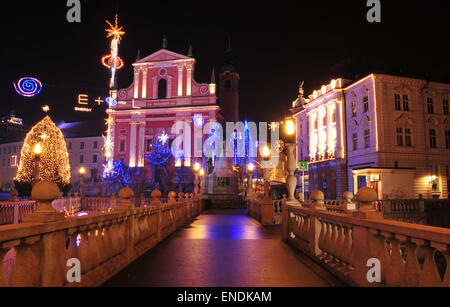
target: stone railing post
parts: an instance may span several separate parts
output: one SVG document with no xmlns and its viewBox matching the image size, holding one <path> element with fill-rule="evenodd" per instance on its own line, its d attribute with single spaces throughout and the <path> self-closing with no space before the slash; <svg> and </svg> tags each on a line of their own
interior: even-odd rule
<svg viewBox="0 0 450 307">
<path fill-rule="evenodd" d="M 55 183 L 47 181 L 40 181 L 35 184 L 32 190 L 31 199 L 37 201 L 37 206 L 36 210 L 32 213 L 23 215 L 22 220 L 24 222 L 30 222 L 47 223 L 65 219 L 65 214 L 62 212 L 57 212 L 52 205 L 52 201 L 59 198 L 60 191 L 58 187 Z"/>
<path fill-rule="evenodd" d="M 54 252 L 60 249 L 65 243 L 65 231 L 56 231 L 42 235 L 42 254 L 43 256 L 41 266 L 41 286 L 61 286 L 63 283 L 65 263 L 65 252 Z M 37 200 L 37 208 L 33 213 L 27 214 L 22 217 L 23 222 L 44 223 L 48 223 L 66 219 L 64 212 L 57 212 L 52 206 L 52 201 L 59 198 L 60 191 L 58 187 L 55 183 L 47 181 L 38 181 L 33 187 L 30 199 Z"/>
<path fill-rule="evenodd" d="M 162 195 L 161 191 L 157 190 L 153 190 L 151 194 L 152 199 L 150 203 L 150 207 L 151 206 L 161 207 L 162 206 L 162 202 L 161 202 L 160 198 Z"/>
<path fill-rule="evenodd" d="M 325 205 L 324 204 L 324 194 L 322 191 L 318 190 L 314 190 L 311 194 L 311 198 L 313 201 L 313 202 L 310 208 L 314 210 L 322 210 L 326 211 L 327 209 Z"/>
<path fill-rule="evenodd" d="M 134 195 L 134 194 L 133 190 L 127 187 L 124 187 L 126 188 L 122 188 L 119 192 L 118 195 L 120 199 L 120 203 L 121 204 L 117 205 L 116 210 L 121 210 L 121 211 L 125 210 L 129 210 L 134 209 L 134 207 L 131 203 L 131 199 Z"/>
<path fill-rule="evenodd" d="M 383 219 L 383 212 L 377 212 L 374 206 L 373 202 L 377 200 L 377 194 L 375 190 L 371 188 L 367 187 L 362 187 L 358 192 L 356 196 L 358 201 L 360 202 L 360 207 L 357 211 L 353 212 L 353 216 L 365 219 Z"/>
<path fill-rule="evenodd" d="M 289 218 L 290 212 L 289 212 L 287 200 L 284 193 L 281 205 L 282 215 L 282 241 L 287 242 L 289 237 Z"/>
<path fill-rule="evenodd" d="M 352 192 L 347 191 L 343 193 L 343 198 L 344 202 L 342 206 L 342 210 L 343 209 L 345 213 L 351 213 L 356 210 L 356 205 L 353 201 L 354 196 Z"/>
<path fill-rule="evenodd" d="M 168 197 L 169 195 L 168 205 L 173 205 L 177 203 L 176 199 L 175 197 L 177 196 L 176 192 L 171 191 L 170 193 L 169 191 Z"/>
</svg>

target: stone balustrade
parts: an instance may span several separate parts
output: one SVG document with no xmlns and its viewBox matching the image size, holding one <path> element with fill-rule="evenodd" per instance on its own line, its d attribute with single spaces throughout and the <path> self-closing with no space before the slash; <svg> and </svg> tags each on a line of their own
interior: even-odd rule
<svg viewBox="0 0 450 307">
<path fill-rule="evenodd" d="M 22 215 L 26 213 L 30 213 L 34 211 L 36 207 L 36 201 L 16 201 L 14 202 L 0 202 L 0 225 L 13 224 L 18 224 L 22 219 Z"/>
<path fill-rule="evenodd" d="M 377 212 L 373 205 L 377 195 L 368 190 L 356 196 L 361 205 L 355 210 L 347 210 L 340 212 L 334 212 L 324 209 L 323 193 L 312 193 L 313 201 L 308 207 L 304 206 L 289 205 L 284 201 L 282 213 L 283 218 L 282 227 L 283 240 L 313 258 L 331 272 L 350 285 L 359 286 L 450 286 L 450 229 L 413 224 L 383 219 L 382 212 Z M 370 260 L 377 259 L 380 264 L 380 282 L 370 282 L 368 276 L 371 267 Z"/>
<path fill-rule="evenodd" d="M 69 287 L 88 286 L 99 286 L 172 233 L 199 214 L 202 210 L 199 198 L 188 197 L 177 200 L 172 197 L 167 204 L 162 204 L 157 193 L 152 193 L 153 198 L 151 207 L 135 208 L 131 201 L 132 196 L 132 192 L 120 194 L 120 201 L 115 210 L 106 213 L 98 212 L 89 213 L 88 216 L 64 218 L 51 211 L 46 203 L 55 195 L 51 193 L 35 194 L 38 204 L 37 210 L 25 219 L 29 222 L 14 225 L 0 226 L 0 286 L 65 286 Z M 71 267 L 66 265 L 68 260 L 74 258 L 79 259 L 81 264 L 81 282 L 70 283 L 66 276 Z M 40 189 L 39 182 L 33 189 Z"/>
<path fill-rule="evenodd" d="M 17 224 L 22 221 L 22 217 L 24 214 L 31 213 L 36 209 L 36 201 L 32 200 L 28 200 L 24 201 L 16 201 L 0 202 L 0 225 Z M 81 210 L 81 199 L 77 197 L 71 197 L 69 198 L 57 199 L 52 202 L 52 206 L 59 212 L 63 212 L 67 215 L 73 215 Z"/>
</svg>

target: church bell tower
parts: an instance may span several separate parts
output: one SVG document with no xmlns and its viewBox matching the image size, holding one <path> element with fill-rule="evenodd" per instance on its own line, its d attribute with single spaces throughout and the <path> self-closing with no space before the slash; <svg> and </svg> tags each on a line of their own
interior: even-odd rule
<svg viewBox="0 0 450 307">
<path fill-rule="evenodd" d="M 221 69 L 220 78 L 220 88 L 219 99 L 221 106 L 225 122 L 233 122 L 235 123 L 239 121 L 239 84 L 240 76 L 237 70 L 234 62 L 232 58 L 232 50 L 231 45 L 229 40 L 228 47 L 226 51 L 226 55 L 225 62 Z"/>
</svg>

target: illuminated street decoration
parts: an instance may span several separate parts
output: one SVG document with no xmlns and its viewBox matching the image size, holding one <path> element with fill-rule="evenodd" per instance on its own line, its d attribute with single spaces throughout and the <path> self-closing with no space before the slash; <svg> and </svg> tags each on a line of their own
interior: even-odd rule
<svg viewBox="0 0 450 307">
<path fill-rule="evenodd" d="M 81 105 L 88 105 L 89 103 L 88 98 L 89 100 L 89 96 L 85 94 L 79 94 L 78 97 L 78 104 Z"/>
<path fill-rule="evenodd" d="M 19 95 L 29 98 L 33 97 L 37 95 L 41 92 L 42 88 L 42 83 L 38 80 L 34 78 L 30 77 L 24 77 L 26 78 L 21 78 L 17 83 L 13 83 L 16 91 Z"/>
<path fill-rule="evenodd" d="M 114 162 L 113 152 L 114 148 L 114 143 L 112 134 L 113 130 L 114 121 L 111 114 L 111 107 L 117 105 L 117 101 L 115 99 L 117 93 L 115 81 L 116 79 L 116 71 L 123 67 L 124 63 L 118 56 L 118 48 L 121 39 L 124 34 L 123 28 L 118 26 L 118 14 L 115 17 L 115 23 L 114 27 L 109 21 L 106 21 L 109 26 L 106 30 L 108 38 L 112 37 L 111 46 L 111 52 L 109 55 L 102 57 L 102 64 L 111 70 L 110 89 L 110 96 L 107 102 L 109 107 L 108 111 L 108 119 L 106 119 L 107 128 L 106 132 L 106 136 L 104 136 L 104 146 L 105 156 L 107 161 L 104 167 L 103 176 L 101 176 L 105 179 L 109 178 L 113 179 L 120 175 L 121 175 L 126 182 L 129 177 L 124 175 L 124 165 L 120 162 Z"/>
<path fill-rule="evenodd" d="M 199 128 L 203 127 L 203 126 L 205 122 L 203 116 L 200 114 L 196 114 L 195 116 L 194 114 L 193 121 L 195 126 Z"/>
<path fill-rule="evenodd" d="M 105 101 L 108 105 L 111 109 L 111 107 L 115 107 L 117 104 L 117 100 L 116 100 L 111 97 L 109 97 L 105 99 Z"/>
<path fill-rule="evenodd" d="M 145 158 L 153 165 L 160 165 L 164 164 L 169 160 L 172 155 L 172 151 L 170 147 L 166 147 L 164 148 L 162 142 L 158 142 L 153 144 L 151 154 L 147 155 L 145 155 Z M 181 159 L 180 161 L 180 167 L 181 165 Z"/>
<path fill-rule="evenodd" d="M 66 142 L 61 131 L 47 115 L 43 120 L 33 127 L 27 135 L 23 146 L 21 150 L 21 156 L 19 165 L 15 179 L 16 182 L 29 183 L 33 181 L 36 154 L 40 153 L 40 180 L 45 180 L 53 182 L 61 186 L 66 186 L 70 184 L 71 174 Z"/>
<path fill-rule="evenodd" d="M 111 53 L 107 55 L 102 58 L 102 64 L 106 67 L 111 70 L 110 88 L 113 89 L 115 88 L 116 71 L 120 69 L 124 66 L 124 62 L 118 55 L 118 48 L 121 39 L 124 34 L 123 28 L 118 26 L 118 14 L 115 17 L 115 23 L 114 27 L 109 21 L 106 21 L 110 28 L 106 30 L 107 34 L 107 38 L 112 37 L 111 46 Z"/>
<path fill-rule="evenodd" d="M 165 145 L 169 139 L 169 135 L 165 132 L 163 132 L 161 136 L 158 137 L 159 143 L 160 141 L 162 145 Z"/>
<path fill-rule="evenodd" d="M 50 111 L 50 107 L 47 105 L 46 105 L 42 107 L 42 110 L 46 113 L 48 113 Z"/>
</svg>

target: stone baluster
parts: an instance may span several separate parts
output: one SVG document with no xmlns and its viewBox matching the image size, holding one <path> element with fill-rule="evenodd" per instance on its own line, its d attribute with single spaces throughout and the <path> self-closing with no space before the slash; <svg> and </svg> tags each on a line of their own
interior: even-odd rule
<svg viewBox="0 0 450 307">
<path fill-rule="evenodd" d="M 435 256 L 436 250 L 429 242 L 424 242 L 416 241 L 421 243 L 425 258 L 422 271 L 420 277 L 420 282 L 419 286 L 424 287 L 437 287 L 441 286 L 441 280 L 437 268 L 435 260 Z"/>
<path fill-rule="evenodd" d="M 412 238 L 407 238 L 405 242 L 406 250 L 406 255 L 407 255 L 402 277 L 401 282 L 402 286 L 415 287 L 419 286 L 421 269 L 417 257 L 416 252 L 417 246 Z"/>
<path fill-rule="evenodd" d="M 404 268 L 404 261 L 403 263 L 400 247 L 401 242 L 396 235 L 391 233 L 381 232 L 381 234 L 390 244 L 391 249 L 390 254 L 386 256 L 382 255 L 378 255 L 378 259 L 380 260 L 383 274 L 382 273 L 382 282 L 385 275 L 386 285 L 390 286 L 397 287 L 401 285 L 401 279 L 403 274 Z M 374 251 L 382 250 L 383 246 L 379 242 L 378 246 L 374 246 L 373 249 Z M 386 260 L 382 261 L 384 257 Z"/>
</svg>

